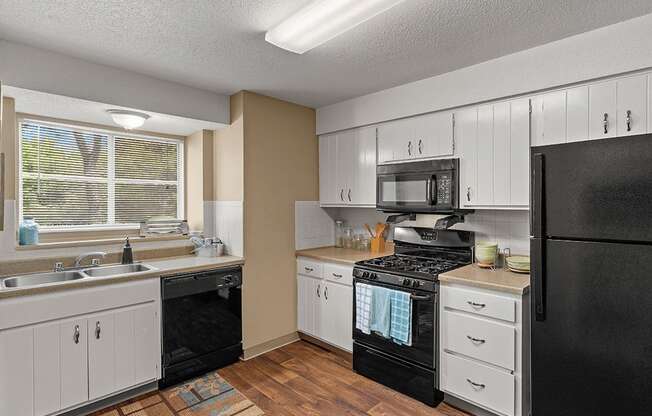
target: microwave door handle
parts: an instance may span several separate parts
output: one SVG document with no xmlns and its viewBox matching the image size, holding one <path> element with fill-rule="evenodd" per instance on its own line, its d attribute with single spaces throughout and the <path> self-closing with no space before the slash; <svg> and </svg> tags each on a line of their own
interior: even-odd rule
<svg viewBox="0 0 652 416">
<path fill-rule="evenodd" d="M 436 191 L 436 187 L 433 186 L 433 184 L 436 184 L 436 178 L 431 177 L 427 180 L 426 184 L 427 188 L 426 191 L 426 195 L 427 203 L 430 205 L 435 205 L 436 197 L 437 199 Z"/>
</svg>

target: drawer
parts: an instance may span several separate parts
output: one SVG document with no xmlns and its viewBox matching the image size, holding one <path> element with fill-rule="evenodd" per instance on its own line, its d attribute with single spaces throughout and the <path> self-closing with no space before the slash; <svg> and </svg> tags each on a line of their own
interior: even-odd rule
<svg viewBox="0 0 652 416">
<path fill-rule="evenodd" d="M 322 263 L 305 259 L 297 259 L 297 273 L 300 274 L 313 277 L 322 278 Z"/>
<path fill-rule="evenodd" d="M 353 271 L 353 266 L 347 266 L 329 263 L 323 263 L 323 277 L 327 280 L 339 283 L 350 286 L 352 285 L 353 277 L 352 273 Z"/>
<path fill-rule="evenodd" d="M 449 311 L 445 311 L 442 318 L 444 345 L 445 350 L 461 354 L 502 367 L 511 371 L 515 369 L 515 350 L 516 336 L 514 327 Z"/>
<path fill-rule="evenodd" d="M 478 405 L 510 416 L 515 415 L 515 379 L 513 375 L 469 360 L 444 353 L 443 358 L 443 367 L 442 382 L 444 391 L 451 393 Z"/>
<path fill-rule="evenodd" d="M 516 321 L 516 300 L 508 297 L 488 294 L 481 292 L 472 290 L 442 286 L 442 291 L 441 300 L 445 308 L 455 309 L 479 315 L 507 321 L 512 323 Z"/>
</svg>

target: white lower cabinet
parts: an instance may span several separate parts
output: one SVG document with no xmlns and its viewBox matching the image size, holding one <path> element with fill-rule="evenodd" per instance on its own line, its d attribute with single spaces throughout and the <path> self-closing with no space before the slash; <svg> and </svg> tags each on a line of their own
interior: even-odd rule
<svg viewBox="0 0 652 416">
<path fill-rule="evenodd" d="M 441 283 L 440 318 L 440 360 L 441 364 L 440 379 L 441 389 L 448 394 L 491 412 L 503 416 L 524 416 L 528 414 L 529 402 L 528 398 L 529 358 L 527 344 L 527 324 L 524 319 L 527 315 L 527 295 L 523 296 L 445 283 Z"/>
<path fill-rule="evenodd" d="M 303 259 L 297 259 L 297 278 L 297 326 L 299 331 L 345 350 L 352 352 L 352 267 L 329 263 L 324 263 Z M 306 264 L 309 270 L 305 271 Z M 315 273 L 317 269 L 319 273 Z"/>
<path fill-rule="evenodd" d="M 159 320 L 160 292 L 158 278 L 146 281 L 136 282 L 29 297 L 10 299 L 0 302 L 0 313 L 20 312 L 23 307 L 33 310 L 21 322 L 19 317 L 6 324 L 21 326 L 17 329 L 7 328 L 0 321 L 0 415 L 25 416 L 42 416 L 58 414 L 141 384 L 158 380 L 160 372 L 160 324 Z M 109 310 L 93 313 L 94 308 Z"/>
</svg>

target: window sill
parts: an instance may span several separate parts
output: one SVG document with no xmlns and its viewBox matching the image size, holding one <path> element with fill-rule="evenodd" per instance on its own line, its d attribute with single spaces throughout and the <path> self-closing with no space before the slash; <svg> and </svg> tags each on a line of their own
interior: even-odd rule
<svg viewBox="0 0 652 416">
<path fill-rule="evenodd" d="M 124 242 L 124 237 L 119 238 L 94 239 L 75 241 L 46 242 L 33 245 L 15 245 L 15 251 L 25 251 L 74 247 L 92 246 L 118 244 Z M 164 236 L 150 236 L 146 237 L 132 236 L 129 237 L 130 242 L 135 244 L 149 242 L 165 241 L 184 240 L 188 240 L 189 236 L 179 235 L 166 235 Z"/>
</svg>

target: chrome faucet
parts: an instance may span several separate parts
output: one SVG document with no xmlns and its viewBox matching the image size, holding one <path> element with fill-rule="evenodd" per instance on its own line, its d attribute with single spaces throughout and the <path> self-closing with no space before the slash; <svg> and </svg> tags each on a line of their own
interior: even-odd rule
<svg viewBox="0 0 652 416">
<path fill-rule="evenodd" d="M 81 266 L 81 262 L 85 259 L 88 258 L 95 257 L 92 261 L 91 265 L 94 266 L 99 266 L 100 263 L 98 257 L 100 258 L 104 258 L 107 254 L 107 253 L 97 251 L 99 252 L 95 252 L 83 253 L 77 257 L 74 263 L 74 267 L 77 268 Z"/>
</svg>

